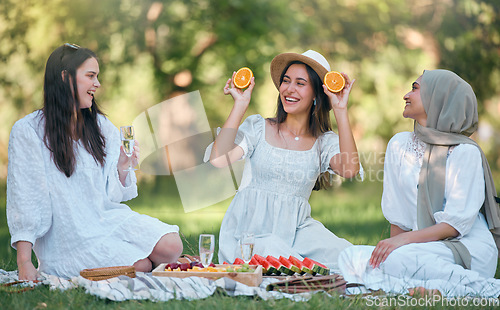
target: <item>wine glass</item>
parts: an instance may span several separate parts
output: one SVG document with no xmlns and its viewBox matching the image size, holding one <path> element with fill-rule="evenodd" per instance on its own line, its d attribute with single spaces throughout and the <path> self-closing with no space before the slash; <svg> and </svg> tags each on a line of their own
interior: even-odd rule
<svg viewBox="0 0 500 310">
<path fill-rule="evenodd" d="M 242 257 L 243 261 L 248 264 L 253 256 L 253 252 L 255 243 L 255 238 L 253 233 L 248 232 L 244 232 L 240 240 L 240 245 Z"/>
<path fill-rule="evenodd" d="M 208 234 L 201 234 L 199 237 L 199 249 L 200 259 L 202 264 L 205 268 L 209 266 L 211 264 L 214 252 L 215 244 L 215 239 L 214 235 Z"/>
<path fill-rule="evenodd" d="M 121 139 L 124 150 L 126 156 L 130 158 L 133 154 L 135 141 L 134 136 L 134 127 L 132 126 L 121 126 L 120 129 Z M 131 166 L 131 161 L 129 161 L 129 167 L 123 171 L 132 171 L 137 170 Z"/>
</svg>

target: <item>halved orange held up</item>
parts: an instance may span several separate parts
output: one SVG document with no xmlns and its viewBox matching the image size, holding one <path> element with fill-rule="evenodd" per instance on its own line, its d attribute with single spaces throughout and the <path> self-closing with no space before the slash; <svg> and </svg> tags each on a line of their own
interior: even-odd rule
<svg viewBox="0 0 500 310">
<path fill-rule="evenodd" d="M 236 88 L 242 89 L 247 87 L 250 85 L 251 79 L 253 76 L 253 72 L 248 67 L 244 67 L 239 69 L 236 73 L 234 77 L 234 78 L 233 82 Z"/>
<path fill-rule="evenodd" d="M 345 84 L 345 80 L 344 76 L 340 73 L 335 71 L 330 71 L 325 75 L 324 79 L 324 83 L 331 92 L 339 92 L 344 88 Z"/>
</svg>

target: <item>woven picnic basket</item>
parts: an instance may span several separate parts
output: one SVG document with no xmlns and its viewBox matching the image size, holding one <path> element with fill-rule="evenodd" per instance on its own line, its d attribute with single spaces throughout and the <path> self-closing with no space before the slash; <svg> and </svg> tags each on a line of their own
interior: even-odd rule
<svg viewBox="0 0 500 310">
<path fill-rule="evenodd" d="M 272 290 L 280 291 L 284 293 L 299 293 L 315 291 L 321 290 L 329 292 L 335 292 L 343 294 L 345 291 L 347 283 L 341 275 L 337 274 L 331 274 L 333 275 L 319 276 L 311 276 L 309 275 L 305 276 L 291 277 L 286 279 L 282 281 L 276 282 L 269 284 L 266 288 L 267 291 L 274 291 Z"/>
<path fill-rule="evenodd" d="M 135 267 L 131 266 L 114 266 L 112 267 L 95 268 L 89 269 L 85 269 L 80 272 L 80 275 L 85 278 L 94 281 L 104 280 L 122 275 L 125 275 L 131 278 L 135 278 L 136 274 L 135 271 Z"/>
</svg>

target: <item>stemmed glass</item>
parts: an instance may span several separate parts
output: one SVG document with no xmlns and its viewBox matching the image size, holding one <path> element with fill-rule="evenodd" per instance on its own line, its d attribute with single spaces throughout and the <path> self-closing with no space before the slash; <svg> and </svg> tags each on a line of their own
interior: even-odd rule
<svg viewBox="0 0 500 310">
<path fill-rule="evenodd" d="M 209 266 L 211 264 L 214 252 L 215 244 L 215 239 L 214 235 L 208 234 L 201 234 L 199 237 L 199 249 L 200 259 L 202 264 L 205 268 Z"/>
<path fill-rule="evenodd" d="M 242 257 L 243 261 L 248 264 L 250 261 L 253 255 L 255 240 L 254 234 L 249 232 L 244 232 L 240 240 L 240 245 Z"/>
<path fill-rule="evenodd" d="M 120 129 L 121 139 L 125 154 L 130 158 L 132 156 L 134 149 L 135 140 L 134 139 L 134 127 L 132 126 L 121 126 Z M 129 159 L 129 167 L 123 171 L 131 171 L 138 170 L 131 166 L 131 162 Z"/>
</svg>

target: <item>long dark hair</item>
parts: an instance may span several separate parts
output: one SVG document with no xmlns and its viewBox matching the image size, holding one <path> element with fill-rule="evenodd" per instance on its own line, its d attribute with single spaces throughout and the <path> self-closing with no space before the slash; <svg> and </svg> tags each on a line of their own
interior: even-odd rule
<svg viewBox="0 0 500 310">
<path fill-rule="evenodd" d="M 105 140 L 97 123 L 97 115 L 102 113 L 93 98 L 91 108 L 81 110 L 78 96 L 72 94 L 78 94 L 76 72 L 83 62 L 90 58 L 97 58 L 94 52 L 88 49 L 69 44 L 65 44 L 54 50 L 47 60 L 44 81 L 44 100 L 43 115 L 45 119 L 45 125 L 44 140 L 45 144 L 51 152 L 55 166 L 69 178 L 75 170 L 76 160 L 74 150 L 74 138 L 79 139 L 85 148 L 102 167 L 104 162 L 105 152 Z"/>
<path fill-rule="evenodd" d="M 284 69 L 281 74 L 279 86 L 283 81 L 284 77 L 289 67 L 294 64 L 304 64 L 305 66 L 315 94 L 316 101 L 316 105 L 312 105 L 310 110 L 309 125 L 309 130 L 312 136 L 317 138 L 319 136 L 323 133 L 332 130 L 329 111 L 330 111 L 330 105 L 328 96 L 325 94 L 322 86 L 323 82 L 317 73 L 308 65 L 300 61 L 291 61 Z M 276 116 L 269 121 L 280 124 L 286 120 L 288 113 L 284 110 L 280 95 L 278 95 Z"/>
</svg>

